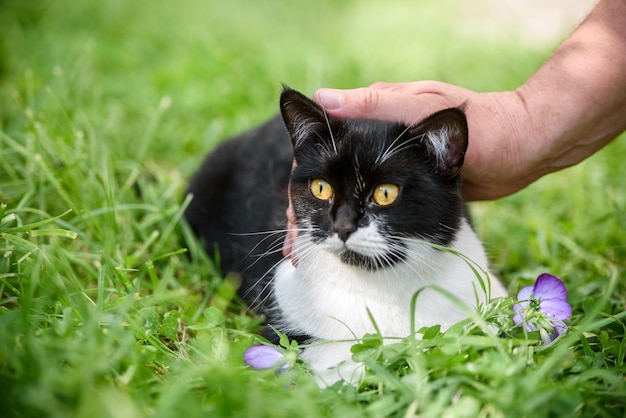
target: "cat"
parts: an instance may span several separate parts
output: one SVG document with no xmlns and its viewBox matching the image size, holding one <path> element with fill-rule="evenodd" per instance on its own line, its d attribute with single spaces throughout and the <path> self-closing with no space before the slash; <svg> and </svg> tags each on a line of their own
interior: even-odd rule
<svg viewBox="0 0 626 418">
<path fill-rule="evenodd" d="M 483 246 L 470 225 L 460 191 L 460 173 L 468 143 L 467 122 L 462 108 L 445 109 L 412 126 L 383 121 L 340 119 L 328 115 L 318 104 L 286 86 L 280 97 L 281 114 L 258 128 L 225 142 L 209 154 L 186 191 L 194 196 L 184 215 L 209 254 L 218 254 L 222 272 L 239 274 L 243 280 L 238 294 L 253 308 L 266 316 L 268 325 L 307 346 L 300 357 L 310 364 L 323 385 L 342 379 L 353 383 L 362 373 L 350 356 L 351 339 L 375 332 L 372 316 L 383 337 L 408 337 L 413 315 L 416 328 L 438 324 L 445 328 L 467 317 L 462 308 L 442 293 L 430 287 L 420 292 L 414 312 L 410 310 L 412 296 L 427 285 L 437 285 L 472 307 L 489 297 L 507 296 L 503 285 L 491 275 L 489 296 L 484 294 L 473 271 L 461 257 L 436 246 L 452 248 L 487 270 L 488 262 Z M 282 257 L 281 248 L 285 235 L 289 184 L 298 231 L 295 247 L 297 265 Z"/>
</svg>

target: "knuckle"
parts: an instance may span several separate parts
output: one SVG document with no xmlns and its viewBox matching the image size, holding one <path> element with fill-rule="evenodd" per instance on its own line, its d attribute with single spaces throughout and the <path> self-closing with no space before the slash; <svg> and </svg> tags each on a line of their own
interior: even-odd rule
<svg viewBox="0 0 626 418">
<path fill-rule="evenodd" d="M 379 92 L 370 88 L 362 88 L 360 94 L 360 101 L 359 106 L 360 104 L 361 110 L 365 113 L 370 113 L 374 112 L 378 109 L 380 102 L 380 97 Z"/>
</svg>

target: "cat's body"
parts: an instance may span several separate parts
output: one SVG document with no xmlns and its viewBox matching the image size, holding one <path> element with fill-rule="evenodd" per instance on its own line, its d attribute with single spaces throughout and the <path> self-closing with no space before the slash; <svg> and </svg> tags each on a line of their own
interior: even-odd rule
<svg viewBox="0 0 626 418">
<path fill-rule="evenodd" d="M 354 365 L 350 360 L 350 341 L 376 331 L 372 317 L 384 337 L 407 337 L 410 333 L 411 316 L 414 315 L 416 328 L 438 324 L 447 327 L 467 317 L 460 306 L 432 287 L 420 293 L 415 310 L 411 313 L 411 297 L 427 285 L 435 285 L 453 294 L 469 307 L 486 298 L 472 270 L 460 256 L 435 248 L 432 244 L 449 247 L 486 269 L 488 264 L 483 247 L 466 219 L 464 203 L 460 197 L 458 176 L 467 144 L 467 127 L 462 110 L 450 109 L 436 114 L 414 127 L 379 121 L 338 120 L 328 117 L 317 105 L 293 90 L 286 90 L 281 97 L 282 120 L 274 119 L 258 129 L 225 143 L 209 156 L 188 189 L 195 197 L 186 213 L 189 223 L 203 240 L 210 255 L 219 246 L 222 272 L 238 272 L 244 279 L 239 294 L 251 305 L 267 315 L 269 325 L 302 342 L 345 341 L 314 345 L 304 350 L 302 355 L 328 384 L 338 379 L 353 380 Z M 298 165 L 291 176 L 291 195 L 299 231 L 295 247 L 298 262 L 295 268 L 289 260 L 282 260 L 281 248 L 286 226 L 287 189 L 294 155 Z M 497 280 L 492 280 L 491 296 L 504 296 L 506 292 Z"/>
<path fill-rule="evenodd" d="M 225 275 L 232 272 L 240 274 L 243 280 L 239 292 L 243 299 L 261 313 L 265 310 L 268 294 L 267 285 L 272 276 L 271 269 L 282 260 L 280 249 L 285 236 L 286 219 L 285 210 L 288 204 L 287 190 L 293 157 L 293 149 L 281 117 L 276 117 L 258 129 L 243 134 L 222 144 L 209 155 L 187 189 L 194 197 L 185 214 L 186 219 L 202 240 L 209 255 L 219 254 L 220 268 Z M 274 234 L 267 234 L 268 231 L 280 231 Z"/>
</svg>

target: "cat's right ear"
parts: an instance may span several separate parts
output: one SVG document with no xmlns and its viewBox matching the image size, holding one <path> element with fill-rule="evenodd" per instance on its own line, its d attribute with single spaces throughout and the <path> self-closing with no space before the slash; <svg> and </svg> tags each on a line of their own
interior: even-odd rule
<svg viewBox="0 0 626 418">
<path fill-rule="evenodd" d="M 328 128 L 328 118 L 321 107 L 311 100 L 299 92 L 285 86 L 280 98 L 280 108 L 283 119 L 292 140 L 294 148 L 301 146 L 305 139 L 315 135 L 318 139 Z"/>
</svg>

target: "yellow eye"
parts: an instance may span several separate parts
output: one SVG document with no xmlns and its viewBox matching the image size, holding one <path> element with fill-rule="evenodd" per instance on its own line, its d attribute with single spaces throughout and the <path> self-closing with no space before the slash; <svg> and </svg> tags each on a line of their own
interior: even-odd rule
<svg viewBox="0 0 626 418">
<path fill-rule="evenodd" d="M 310 189 L 312 194 L 317 198 L 321 200 L 329 200 L 333 196 L 334 192 L 332 187 L 327 181 L 320 179 L 315 179 L 311 181 Z"/>
<path fill-rule="evenodd" d="M 399 191 L 399 186 L 392 184 L 381 184 L 375 188 L 373 194 L 373 198 L 374 202 L 381 206 L 386 206 L 392 204 L 396 199 L 398 195 Z"/>
</svg>

